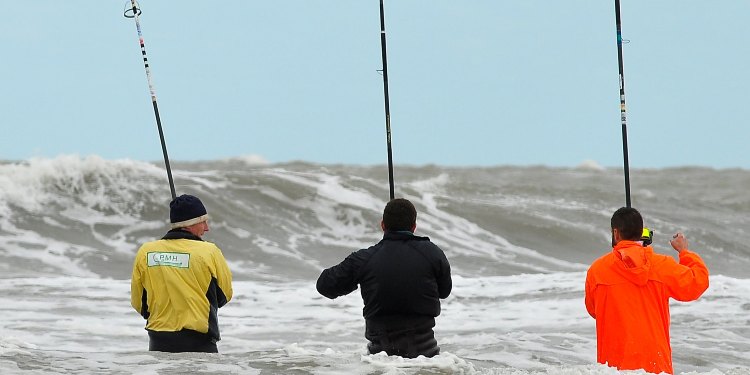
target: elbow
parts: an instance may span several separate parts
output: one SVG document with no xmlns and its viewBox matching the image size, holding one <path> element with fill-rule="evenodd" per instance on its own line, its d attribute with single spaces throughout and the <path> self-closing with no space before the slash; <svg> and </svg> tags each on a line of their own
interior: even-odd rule
<svg viewBox="0 0 750 375">
<path fill-rule="evenodd" d="M 221 288 L 217 288 L 217 304 L 219 308 L 224 307 L 222 306 L 226 305 L 231 298 L 231 293 L 228 298 L 227 296 L 223 291 Z"/>
<path fill-rule="evenodd" d="M 699 297 L 708 289 L 709 285 L 708 275 L 707 277 L 706 275 L 705 281 L 701 283 L 700 287 L 699 288 L 700 292 L 698 296 Z"/>
<path fill-rule="evenodd" d="M 452 279 L 449 273 L 440 278 L 437 284 L 438 288 L 438 294 L 440 299 L 444 299 L 448 297 L 452 291 Z"/>
<path fill-rule="evenodd" d="M 442 288 L 439 291 L 439 297 L 440 299 L 444 299 L 448 297 L 450 294 L 452 290 L 452 288 L 449 284 L 449 286 Z"/>
<path fill-rule="evenodd" d="M 697 299 L 701 297 L 709 287 L 709 281 L 707 277 L 706 277 L 705 281 L 701 282 L 700 284 L 696 289 L 696 295 L 694 299 Z"/>
<path fill-rule="evenodd" d="M 591 292 L 586 291 L 584 300 L 584 304 L 586 309 L 588 313 L 592 318 L 596 319 L 595 306 L 595 304 L 593 298 L 592 298 L 589 293 Z"/>
<path fill-rule="evenodd" d="M 695 272 L 693 287 L 690 289 L 693 291 L 691 300 L 696 300 L 701 297 L 704 292 L 708 289 L 709 285 L 709 276 L 707 270 L 704 272 Z"/>
<path fill-rule="evenodd" d="M 585 302 L 585 306 L 588 314 L 594 319 L 596 319 L 595 304 L 594 306 L 593 301 L 587 300 Z"/>
<path fill-rule="evenodd" d="M 588 314 L 594 319 L 596 319 L 596 315 L 595 310 L 592 306 L 588 306 L 587 304 L 586 309 Z"/>
<path fill-rule="evenodd" d="M 675 296 L 675 299 L 682 302 L 688 302 L 698 300 L 709 287 L 708 280 L 704 283 L 696 284 L 693 288 L 679 296 Z"/>
<path fill-rule="evenodd" d="M 329 287 L 326 282 L 323 274 L 321 274 L 317 281 L 316 286 L 318 293 L 327 298 L 332 299 L 336 298 L 337 296 Z"/>
</svg>

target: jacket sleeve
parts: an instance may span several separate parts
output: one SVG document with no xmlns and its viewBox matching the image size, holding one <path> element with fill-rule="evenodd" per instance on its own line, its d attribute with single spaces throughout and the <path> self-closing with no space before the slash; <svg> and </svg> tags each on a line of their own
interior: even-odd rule
<svg viewBox="0 0 750 375">
<path fill-rule="evenodd" d="M 218 289 L 217 293 L 219 297 L 218 303 L 218 307 L 224 306 L 227 302 L 231 300 L 233 296 L 232 279 L 232 275 L 230 270 L 221 250 L 217 248 L 214 259 L 216 270 L 216 278 Z M 222 294 L 224 298 L 221 298 Z"/>
<path fill-rule="evenodd" d="M 339 264 L 330 268 L 323 270 L 316 283 L 316 288 L 320 294 L 328 298 L 333 299 L 348 294 L 357 289 L 358 282 L 357 277 L 360 268 L 366 261 L 364 254 L 364 250 L 352 253 L 348 256 Z"/>
<path fill-rule="evenodd" d="M 705 291 L 709 285 L 709 272 L 705 264 L 699 255 L 689 250 L 684 250 L 679 253 L 679 264 L 673 261 L 667 262 L 667 270 L 664 281 L 672 297 L 679 301 L 690 301 L 698 299 Z"/>
<path fill-rule="evenodd" d="M 439 297 L 443 299 L 447 298 L 450 294 L 452 290 L 451 268 L 446 256 L 441 249 L 439 252 L 439 268 L 437 276 L 437 282 Z"/>
<path fill-rule="evenodd" d="M 143 299 L 145 292 L 144 288 L 142 284 L 141 267 L 139 260 L 142 258 L 140 249 L 136 255 L 133 265 L 133 268 L 131 278 L 131 305 L 139 314 L 144 315 L 143 312 L 144 308 L 143 303 Z"/>
<path fill-rule="evenodd" d="M 592 318 L 596 319 L 595 308 L 595 303 L 594 299 L 595 295 L 596 285 L 593 278 L 591 274 L 592 272 L 590 268 L 587 273 L 585 284 L 585 304 L 587 311 Z"/>
</svg>

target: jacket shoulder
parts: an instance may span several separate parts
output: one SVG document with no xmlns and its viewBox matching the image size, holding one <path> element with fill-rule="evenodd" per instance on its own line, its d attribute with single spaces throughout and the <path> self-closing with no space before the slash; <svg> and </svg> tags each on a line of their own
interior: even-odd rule
<svg viewBox="0 0 750 375">
<path fill-rule="evenodd" d="M 382 241 L 369 247 L 358 250 L 353 252 L 344 259 L 350 261 L 350 265 L 354 266 L 358 270 L 366 266 L 369 262 L 383 246 Z"/>
<path fill-rule="evenodd" d="M 214 243 L 213 242 L 203 241 L 202 243 L 208 248 L 214 251 L 221 253 L 221 249 Z"/>
<path fill-rule="evenodd" d="M 140 247 L 138 251 L 138 254 L 142 254 L 151 251 L 155 251 L 153 250 L 165 247 L 161 245 L 162 240 L 153 240 L 155 241 L 151 241 L 143 243 Z"/>
<path fill-rule="evenodd" d="M 612 253 L 611 251 L 600 256 L 592 262 L 591 266 L 590 266 L 589 270 L 596 269 L 603 267 L 611 263 L 612 261 Z"/>
<path fill-rule="evenodd" d="M 431 251 L 437 251 L 442 253 L 443 251 L 438 245 L 433 242 L 427 237 L 421 237 L 415 236 L 414 240 L 410 241 L 409 242 L 415 246 L 426 249 L 428 249 Z"/>
<path fill-rule="evenodd" d="M 607 279 L 607 275 L 611 275 L 611 272 L 609 271 L 610 267 L 613 263 L 613 255 L 611 251 L 607 253 L 602 255 L 595 259 L 590 266 L 587 271 L 586 280 L 592 282 L 597 283 Z"/>
<path fill-rule="evenodd" d="M 673 270 L 675 266 L 679 266 L 679 263 L 675 259 L 668 255 L 658 254 L 654 253 L 651 258 L 652 266 L 652 272 L 658 274 L 661 272 L 669 272 L 669 270 Z"/>
<path fill-rule="evenodd" d="M 152 240 L 154 241 L 149 241 L 144 243 L 139 247 L 139 251 L 143 251 L 142 250 L 151 248 L 155 246 L 162 240 Z"/>
</svg>

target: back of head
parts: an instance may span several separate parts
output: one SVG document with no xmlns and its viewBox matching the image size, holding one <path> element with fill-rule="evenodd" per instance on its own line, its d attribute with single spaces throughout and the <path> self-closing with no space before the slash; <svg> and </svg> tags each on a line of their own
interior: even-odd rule
<svg viewBox="0 0 750 375">
<path fill-rule="evenodd" d="M 401 198 L 397 198 L 388 202 L 383 213 L 383 225 L 386 230 L 395 231 L 412 231 L 416 224 L 417 213 L 415 207 L 409 200 Z"/>
<path fill-rule="evenodd" d="M 614 213 L 611 219 L 611 228 L 616 229 L 620 232 L 620 236 L 625 240 L 637 241 L 641 240 L 643 229 L 643 220 L 641 215 L 635 208 L 627 207 L 622 207 Z"/>
<path fill-rule="evenodd" d="M 196 197 L 191 195 L 183 194 L 170 202 L 170 222 L 172 228 L 184 228 L 207 220 L 208 218 L 207 212 L 202 202 Z"/>
</svg>

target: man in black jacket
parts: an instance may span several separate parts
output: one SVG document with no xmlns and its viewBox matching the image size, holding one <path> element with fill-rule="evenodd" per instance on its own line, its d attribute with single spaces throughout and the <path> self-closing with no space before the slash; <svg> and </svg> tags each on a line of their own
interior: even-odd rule
<svg viewBox="0 0 750 375">
<path fill-rule="evenodd" d="M 427 238 L 414 235 L 416 224 L 416 209 L 410 201 L 400 198 L 389 201 L 384 210 L 381 225 L 384 234 L 383 239 L 374 246 L 354 252 L 337 265 L 323 271 L 317 281 L 317 289 L 320 294 L 331 299 L 351 293 L 360 285 L 364 305 L 363 314 L 366 321 L 365 337 L 369 340 L 368 349 L 372 355 L 384 350 L 388 355 L 396 355 L 408 358 L 414 358 L 420 355 L 431 357 L 440 353 L 434 335 L 435 317 L 440 314 L 440 299 L 448 298 L 452 287 L 449 262 L 442 250 Z"/>
</svg>

